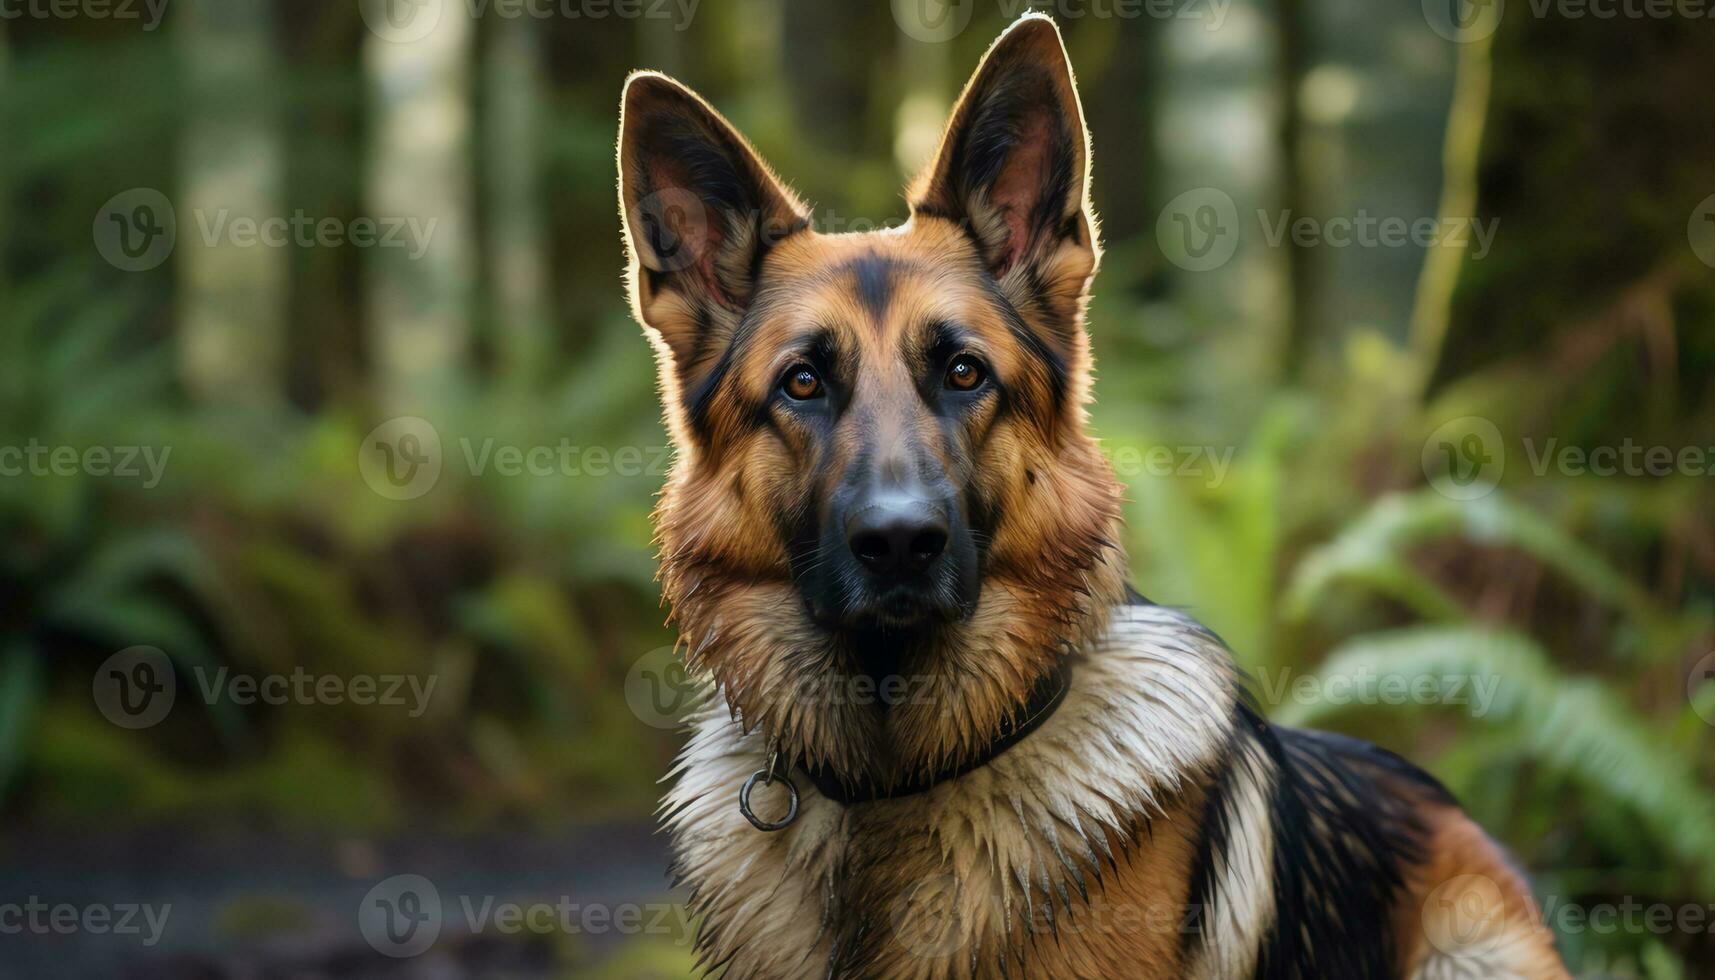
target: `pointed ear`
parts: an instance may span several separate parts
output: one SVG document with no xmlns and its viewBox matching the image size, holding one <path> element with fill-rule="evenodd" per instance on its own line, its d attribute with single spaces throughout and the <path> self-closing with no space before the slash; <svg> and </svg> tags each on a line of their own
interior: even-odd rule
<svg viewBox="0 0 1715 980">
<path fill-rule="evenodd" d="M 1038 305 L 1047 315 L 1047 327 L 1069 341 L 1078 328 L 1083 294 L 1099 260 L 1098 227 L 1089 199 L 1089 148 L 1081 106 L 1059 31 L 1051 18 L 1029 13 L 1010 26 L 991 47 L 958 100 L 936 154 L 909 194 L 913 214 L 955 220 L 967 227 L 993 274 L 1016 306 Z"/>
<path fill-rule="evenodd" d="M 620 208 L 630 263 L 628 282 L 633 313 L 664 345 L 663 375 L 682 384 L 722 351 L 751 299 L 755 276 L 769 247 L 808 224 L 807 210 L 778 180 L 734 128 L 695 93 L 664 75 L 639 71 L 628 78 L 622 99 L 618 154 Z"/>
</svg>

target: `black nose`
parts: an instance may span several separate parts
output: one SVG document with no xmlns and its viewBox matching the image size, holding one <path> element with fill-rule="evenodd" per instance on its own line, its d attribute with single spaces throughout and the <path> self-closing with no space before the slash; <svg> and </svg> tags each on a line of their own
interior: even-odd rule
<svg viewBox="0 0 1715 980">
<path fill-rule="evenodd" d="M 948 523 L 942 509 L 923 499 L 900 495 L 883 495 L 872 498 L 860 507 L 847 522 L 847 539 L 850 549 L 857 560 L 872 572 L 881 575 L 897 575 L 924 571 L 942 554 L 948 542 Z"/>
</svg>

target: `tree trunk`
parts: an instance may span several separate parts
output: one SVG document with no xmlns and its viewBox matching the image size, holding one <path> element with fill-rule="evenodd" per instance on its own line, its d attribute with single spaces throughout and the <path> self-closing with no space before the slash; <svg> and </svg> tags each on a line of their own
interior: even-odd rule
<svg viewBox="0 0 1715 980">
<path fill-rule="evenodd" d="M 545 132 L 540 135 L 539 185 L 553 190 L 542 200 L 551 340 L 559 359 L 576 359 L 596 338 L 593 326 L 612 311 L 615 296 L 620 294 L 619 225 L 617 213 L 613 146 L 621 88 L 628 70 L 640 67 L 669 70 L 675 66 L 654 59 L 675 52 L 675 40 L 643 45 L 641 33 L 674 33 L 671 25 L 632 19 L 608 18 L 598 21 L 563 19 L 544 24 Z M 694 25 L 700 29 L 716 12 L 701 6 Z M 611 219 L 600 228 L 591 228 L 590 215 L 605 214 Z M 718 47 L 719 40 L 708 40 L 705 46 Z"/>
<path fill-rule="evenodd" d="M 181 8 L 177 37 L 190 101 L 181 145 L 182 189 L 179 208 L 180 366 L 185 388 L 192 398 L 211 404 L 266 403 L 278 398 L 282 345 L 286 254 L 295 244 L 268 235 L 271 227 L 293 236 L 297 229 L 280 227 L 291 216 L 279 206 L 280 144 L 269 94 L 279 83 L 271 38 L 270 0 L 191 0 Z M 253 238 L 248 223 L 260 223 L 262 238 Z"/>
<path fill-rule="evenodd" d="M 366 267 L 373 332 L 376 389 L 384 412 L 426 414 L 450 392 L 469 352 L 474 267 L 470 191 L 471 112 L 468 97 L 474 22 L 459 4 L 448 4 L 431 32 L 418 39 L 384 38 L 372 32 L 365 40 L 365 65 L 369 76 L 373 129 L 364 211 L 383 229 L 398 229 L 394 245 L 369 248 Z"/>
<path fill-rule="evenodd" d="M 1158 199 L 1162 178 L 1155 137 L 1161 21 L 1154 17 L 1133 17 L 1102 25 L 1099 41 L 1111 37 L 1113 46 L 1107 55 L 1107 68 L 1095 85 L 1085 82 L 1086 88 L 1098 88 L 1102 97 L 1086 96 L 1096 169 L 1094 188 L 1105 241 L 1124 244 L 1153 235 L 1155 220 L 1164 202 Z M 1084 41 L 1081 23 L 1069 43 Z"/>
<path fill-rule="evenodd" d="M 1315 213 L 1304 163 L 1302 92 L 1306 66 L 1306 23 L 1303 0 L 1278 0 L 1276 8 L 1276 85 L 1279 102 L 1275 149 L 1279 160 L 1279 203 L 1282 213 L 1296 216 Z M 1286 252 L 1288 299 L 1282 357 L 1284 379 L 1290 382 L 1300 381 L 1313 353 L 1312 345 L 1323 315 L 1318 300 L 1322 272 L 1315 250 L 1298 244 L 1289 237 L 1284 245 Z"/>
<path fill-rule="evenodd" d="M 285 79 L 292 94 L 283 113 L 285 139 L 283 184 L 286 207 L 319 218 L 331 218 L 349 229 L 361 214 L 366 133 L 362 52 L 366 32 L 356 3 L 345 0 L 294 0 L 276 5 L 276 30 L 286 68 Z M 330 401 L 355 400 L 368 368 L 363 280 L 364 250 L 350 247 L 333 248 L 295 248 L 289 250 L 285 376 L 286 395 L 301 409 L 316 410 Z"/>
<path fill-rule="evenodd" d="M 539 39 L 530 26 L 518 20 L 501 18 L 484 24 L 482 100 L 479 110 L 481 187 L 483 192 L 484 309 L 486 348 L 499 378 L 520 383 L 541 375 L 551 355 L 547 302 L 540 162 L 542 154 L 539 137 L 544 131 Z"/>
<path fill-rule="evenodd" d="M 1533 382 L 1557 383 L 1563 419 L 1576 402 L 1579 419 L 1596 438 L 1669 439 L 1668 431 L 1690 425 L 1715 393 L 1715 275 L 1700 252 L 1698 216 L 1712 209 L 1709 161 L 1715 158 L 1715 101 L 1685 95 L 1708 89 L 1709 37 L 1704 25 L 1680 18 L 1612 22 L 1598 19 L 1537 18 L 1523 5 L 1509 5 L 1493 38 L 1491 96 L 1475 176 L 1475 217 L 1494 228 L 1487 255 L 1466 248 L 1441 336 L 1426 310 L 1420 342 L 1432 393 L 1475 371 L 1497 365 Z M 1571 431 L 1551 433 L 1570 442 Z"/>
</svg>

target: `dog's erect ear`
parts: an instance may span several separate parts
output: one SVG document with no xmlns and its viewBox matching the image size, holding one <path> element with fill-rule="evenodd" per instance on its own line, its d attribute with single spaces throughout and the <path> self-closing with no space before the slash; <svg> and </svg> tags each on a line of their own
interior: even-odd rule
<svg viewBox="0 0 1715 980">
<path fill-rule="evenodd" d="M 1043 15 L 1030 13 L 1013 24 L 991 47 L 958 100 L 934 159 L 909 194 L 914 215 L 941 217 L 966 224 L 990 268 L 1015 304 L 1037 302 L 1051 313 L 1068 315 L 1064 329 L 1075 329 L 1078 305 L 1099 258 L 1096 218 L 1089 202 L 1089 151 L 1084 120 L 1069 61 L 1054 21 Z"/>
<path fill-rule="evenodd" d="M 750 301 L 756 275 L 767 249 L 808 222 L 806 208 L 782 185 L 733 127 L 695 93 L 664 75 L 640 71 L 628 78 L 622 99 L 618 154 L 620 208 L 630 260 L 629 286 L 634 315 L 663 341 L 676 370 L 668 373 L 681 382 L 696 376 L 704 363 L 720 353 Z"/>
</svg>

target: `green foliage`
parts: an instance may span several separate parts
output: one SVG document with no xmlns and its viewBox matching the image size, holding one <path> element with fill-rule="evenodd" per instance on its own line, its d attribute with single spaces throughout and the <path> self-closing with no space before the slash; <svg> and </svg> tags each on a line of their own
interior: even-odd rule
<svg viewBox="0 0 1715 980">
<path fill-rule="evenodd" d="M 1614 695 L 1595 677 L 1572 677 L 1553 665 L 1545 651 L 1528 637 L 1513 632 L 1469 625 L 1427 625 L 1361 636 L 1338 647 L 1317 667 L 1320 677 L 1456 678 L 1494 684 L 1494 699 L 1469 711 L 1474 724 L 1502 727 L 1513 752 L 1501 765 L 1516 772 L 1520 762 L 1532 762 L 1553 775 L 1570 778 L 1603 806 L 1619 807 L 1638 818 L 1658 849 L 1688 869 L 1699 887 L 1715 893 L 1715 792 L 1698 782 L 1683 753 L 1663 751 L 1664 733 Z M 1299 725 L 1326 723 L 1345 706 L 1323 703 L 1289 704 L 1275 715 L 1283 723 Z"/>
</svg>

